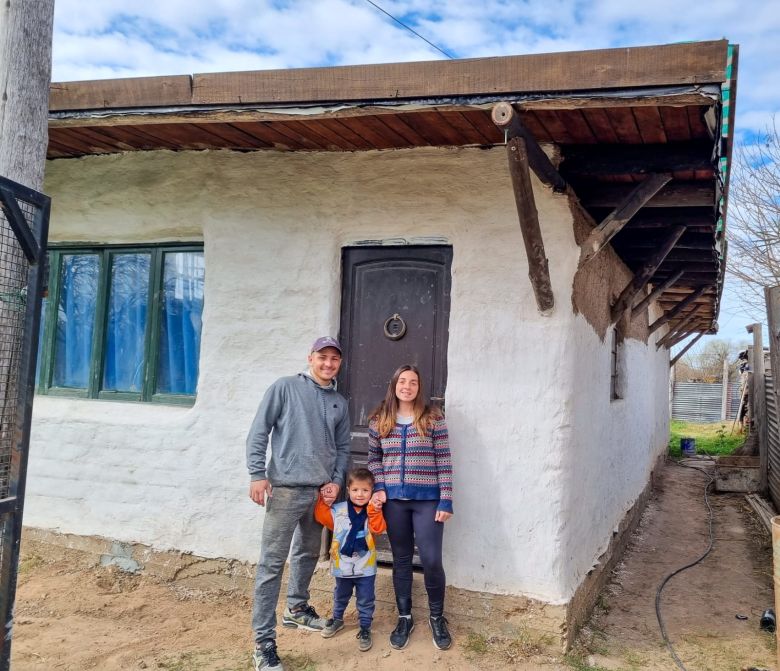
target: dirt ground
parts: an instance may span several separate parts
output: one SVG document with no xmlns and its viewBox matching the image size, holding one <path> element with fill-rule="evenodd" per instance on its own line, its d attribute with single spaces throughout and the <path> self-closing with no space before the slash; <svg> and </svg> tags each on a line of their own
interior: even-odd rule
<svg viewBox="0 0 780 671">
<path fill-rule="evenodd" d="M 171 671 L 249 671 L 250 664 L 249 597 L 235 592 L 194 590 L 173 582 L 97 566 L 77 551 L 58 549 L 43 553 L 24 548 L 17 597 L 12 668 L 16 671 L 69 671 L 159 669 Z M 676 668 L 661 640 L 654 609 L 655 590 L 664 576 L 699 555 L 706 545 L 706 514 L 702 494 L 705 477 L 695 471 L 668 464 L 626 554 L 575 649 L 566 657 L 543 654 L 542 642 L 520 632 L 515 638 L 489 638 L 476 631 L 453 629 L 456 643 L 451 651 L 435 651 L 426 627 L 419 623 L 405 651 L 391 650 L 387 638 L 395 620 L 391 610 L 378 609 L 374 627 L 374 648 L 366 653 L 358 653 L 354 612 L 347 614 L 347 629 L 329 641 L 315 634 L 280 628 L 279 647 L 287 671 L 438 669 L 452 671 L 499 669 L 558 671 L 575 669 L 666 670 Z M 713 553 L 700 565 L 671 580 L 664 592 L 661 611 L 678 653 L 690 671 L 736 671 L 753 666 L 774 670 L 774 636 L 758 630 L 761 611 L 772 605 L 770 540 L 740 495 L 713 496 L 716 541 Z M 326 612 L 328 604 L 315 604 Z"/>
</svg>

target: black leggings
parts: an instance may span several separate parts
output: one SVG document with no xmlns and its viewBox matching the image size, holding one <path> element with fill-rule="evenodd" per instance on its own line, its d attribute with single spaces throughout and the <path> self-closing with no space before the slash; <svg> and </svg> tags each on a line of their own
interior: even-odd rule
<svg viewBox="0 0 780 671">
<path fill-rule="evenodd" d="M 429 607 L 432 616 L 441 616 L 443 612 L 445 591 L 445 576 L 442 560 L 443 523 L 434 521 L 438 501 L 389 500 L 385 503 L 383 510 L 393 557 L 393 581 L 399 613 L 403 615 L 411 613 L 411 595 L 413 574 L 412 563 L 415 541 L 418 547 L 423 569 L 425 587 L 428 595 Z"/>
</svg>

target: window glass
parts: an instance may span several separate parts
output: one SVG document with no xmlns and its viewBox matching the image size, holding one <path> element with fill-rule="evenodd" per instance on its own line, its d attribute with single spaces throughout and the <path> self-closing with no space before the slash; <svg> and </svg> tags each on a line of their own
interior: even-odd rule
<svg viewBox="0 0 780 671">
<path fill-rule="evenodd" d="M 89 376 L 99 271 L 99 257 L 94 254 L 63 254 L 60 273 L 60 291 L 57 318 L 54 368 L 52 382 L 54 387 L 88 388 Z"/>
<path fill-rule="evenodd" d="M 40 371 L 42 358 L 44 335 L 44 330 L 46 315 L 46 311 L 48 299 L 44 296 L 41 301 L 40 316 L 40 320 L 37 351 L 35 382 L 37 386 L 40 379 Z"/>
<path fill-rule="evenodd" d="M 112 258 L 106 330 L 102 389 L 112 391 L 141 392 L 143 387 L 145 333 L 148 314 L 148 301 L 151 255 L 134 253 L 115 254 Z"/>
<path fill-rule="evenodd" d="M 157 375 L 157 393 L 195 394 L 197 385 L 201 326 L 204 292 L 204 260 L 202 252 L 167 252 L 164 258 L 163 276 L 162 309 L 159 339 L 159 353 Z"/>
</svg>

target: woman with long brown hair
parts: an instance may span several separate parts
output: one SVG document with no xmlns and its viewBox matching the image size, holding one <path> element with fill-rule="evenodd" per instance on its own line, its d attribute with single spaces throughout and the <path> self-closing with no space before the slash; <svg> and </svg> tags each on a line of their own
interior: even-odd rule
<svg viewBox="0 0 780 671">
<path fill-rule="evenodd" d="M 419 370 L 413 365 L 403 365 L 394 372 L 384 399 L 372 414 L 369 424 L 369 442 L 368 465 L 376 480 L 372 502 L 383 509 L 393 556 L 393 581 L 399 615 L 398 623 L 390 637 L 391 646 L 397 649 L 405 648 L 414 627 L 411 609 L 412 565 L 415 543 L 419 549 L 430 610 L 429 622 L 435 647 L 444 650 L 451 646 L 451 638 L 444 613 L 445 576 L 442 561 L 443 524 L 452 516 L 452 470 L 447 428 L 443 415 L 425 403 Z"/>
</svg>

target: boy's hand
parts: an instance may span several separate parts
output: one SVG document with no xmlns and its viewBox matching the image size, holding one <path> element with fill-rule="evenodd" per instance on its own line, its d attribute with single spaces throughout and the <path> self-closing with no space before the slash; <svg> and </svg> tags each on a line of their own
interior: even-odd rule
<svg viewBox="0 0 780 671">
<path fill-rule="evenodd" d="M 371 498 L 370 503 L 375 509 L 380 510 L 382 509 L 383 504 L 387 499 L 385 490 L 375 491 Z"/>
</svg>

